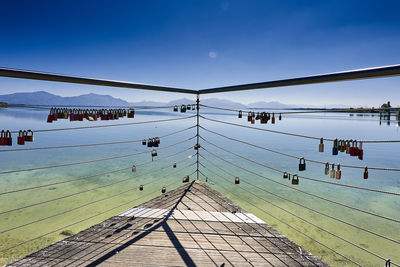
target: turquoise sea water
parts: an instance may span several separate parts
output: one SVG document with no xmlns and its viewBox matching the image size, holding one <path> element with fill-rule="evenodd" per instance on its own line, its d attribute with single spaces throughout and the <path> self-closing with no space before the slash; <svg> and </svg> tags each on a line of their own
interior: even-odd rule
<svg viewBox="0 0 400 267">
<path fill-rule="evenodd" d="M 77 165 L 31 171 L 0 174 L 0 191 L 4 192 L 68 180 L 145 163 L 133 173 L 128 169 L 71 182 L 8 194 L 0 195 L 0 250 L 49 232 L 54 233 L 2 253 L 2 264 L 64 237 L 58 229 L 74 222 L 140 197 L 142 198 L 83 222 L 66 228 L 74 233 L 157 195 L 163 185 L 169 190 L 181 185 L 182 177 L 195 171 L 195 150 L 189 148 L 195 144 L 195 138 L 167 149 L 158 149 L 157 161 L 152 162 L 150 152 L 122 158 Z M 289 202 L 290 200 L 394 239 L 400 241 L 400 228 L 399 223 L 350 209 L 295 191 L 292 187 L 338 202 L 384 216 L 400 220 L 399 196 L 366 191 L 301 179 L 299 185 L 293 186 L 277 172 L 237 157 L 200 140 L 203 149 L 199 150 L 201 155 L 225 171 L 219 170 L 200 156 L 200 162 L 206 166 L 199 169 L 209 178 L 208 183 L 248 210 L 252 212 L 305 248 L 335 266 L 351 265 L 338 256 L 248 203 L 254 204 L 267 212 L 363 265 L 370 266 L 383 265 L 384 261 L 323 231 L 280 209 L 285 209 L 343 238 L 393 261 L 400 262 L 400 245 L 323 216 Z M 286 115 L 274 125 L 249 124 L 245 118 L 239 120 L 236 114 L 223 114 L 202 108 L 205 117 L 267 129 L 328 138 L 372 140 L 400 140 L 399 124 L 393 116 L 391 121 L 379 121 L 379 116 L 350 116 L 346 114 L 322 114 Z M 319 141 L 232 126 L 200 119 L 201 126 L 225 135 L 275 150 L 325 162 L 362 166 L 400 168 L 400 143 L 364 144 L 364 160 L 341 153 L 337 156 L 331 156 L 332 142 L 325 142 L 325 153 L 318 153 Z M 400 177 L 399 172 L 369 170 L 369 179 L 363 179 L 363 169 L 342 168 L 342 180 L 334 180 L 324 175 L 324 165 L 308 162 L 306 171 L 298 173 L 298 160 L 229 140 L 200 129 L 200 134 L 203 138 L 224 148 L 247 158 L 278 169 L 321 180 L 400 193 Z M 133 140 L 159 136 L 195 125 L 196 118 L 150 124 L 35 133 L 35 141 L 24 146 L 17 146 L 15 133 L 13 148 L 26 148 Z M 1 152 L 0 171 L 24 169 L 92 160 L 145 151 L 149 149 L 137 142 L 133 143 L 75 148 L 6 152 Z M 146 111 L 137 111 L 135 119 L 121 119 L 116 121 L 76 122 L 60 120 L 51 124 L 46 123 L 47 111 L 9 108 L 0 110 L 1 128 L 10 130 L 59 128 L 124 123 L 183 117 L 195 112 L 173 113 L 168 110 Z M 161 139 L 161 148 L 195 136 L 197 130 L 193 128 Z M 125 193 L 33 224 L 9 231 L 5 230 L 65 211 L 84 204 L 129 190 Z M 80 192 L 89 191 L 53 201 L 13 211 L 11 210 Z M 245 183 L 245 180 L 284 198 L 279 198 Z M 246 171 L 248 170 L 289 186 L 283 186 Z M 240 187 L 233 185 L 234 176 L 241 177 Z M 207 152 L 207 150 L 238 166 L 233 166 Z M 152 182 L 141 192 L 137 190 L 138 185 Z M 180 151 L 184 151 L 168 159 L 159 159 Z M 176 169 L 172 168 L 173 162 L 178 162 Z M 269 204 L 254 195 L 265 198 Z M 159 168 L 164 169 L 145 175 Z M 0 146 L 0 150 L 11 148 Z M 222 176 L 232 182 L 224 181 Z M 200 179 L 205 180 L 201 174 Z"/>
</svg>

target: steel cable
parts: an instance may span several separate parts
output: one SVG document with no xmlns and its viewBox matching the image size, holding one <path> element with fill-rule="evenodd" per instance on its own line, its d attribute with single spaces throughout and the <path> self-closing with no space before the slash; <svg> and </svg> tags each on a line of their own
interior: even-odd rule
<svg viewBox="0 0 400 267">
<path fill-rule="evenodd" d="M 283 183 L 276 181 L 275 180 L 252 171 L 235 164 L 229 161 L 210 152 L 203 147 L 201 147 L 202 149 L 220 159 L 226 162 L 231 165 L 246 171 L 262 178 L 277 184 L 284 186 L 293 190 L 301 192 L 310 196 L 312 196 L 326 201 L 334 204 L 338 205 L 367 214 L 387 220 L 398 223 L 400 223 L 400 220 L 393 218 L 377 214 L 376 213 L 361 209 L 339 202 L 332 200 L 326 198 L 306 191 L 290 186 L 287 185 Z"/>
<path fill-rule="evenodd" d="M 359 266 L 363 266 L 362 265 L 358 263 L 330 247 L 319 241 L 307 234 L 298 229 L 279 218 L 273 215 L 269 212 L 263 209 L 248 201 L 249 200 L 239 196 L 226 188 L 219 183 L 214 180 L 216 179 L 209 179 L 211 180 L 216 184 L 227 191 L 228 192 L 232 195 L 238 198 L 261 211 L 262 212 L 277 220 L 282 223 L 291 228 L 297 232 L 307 237 L 317 243 L 349 261 Z M 209 170 L 208 167 L 207 170 Z"/>
<path fill-rule="evenodd" d="M 108 109 L 106 108 L 113 109 L 126 109 L 143 110 L 156 109 L 173 108 L 174 106 L 175 105 L 163 106 L 144 106 L 140 107 L 128 106 L 112 106 L 80 105 L 61 105 L 56 107 L 62 109 L 66 108 L 67 109 L 80 108 L 84 109 L 95 108 Z M 43 109 L 50 110 L 55 108 L 56 105 L 51 106 L 43 105 L 36 106 L 31 104 L 8 104 L 7 102 L 6 106 L 9 107 L 25 108 L 36 109 Z"/>
<path fill-rule="evenodd" d="M 108 187 L 113 185 L 121 183 L 128 180 L 132 179 L 132 177 L 131 177 L 120 180 L 116 181 L 115 181 L 111 183 L 92 188 L 74 193 L 55 198 L 48 200 L 43 201 L 34 203 L 35 204 L 31 204 L 21 207 L 12 209 L 0 212 L 0 215 L 20 210 L 36 206 L 47 203 L 74 196 L 89 192 L 95 190 L 102 188 Z M 160 170 L 154 170 L 147 173 L 145 174 L 147 175 L 155 172 Z M 163 168 L 167 168 L 171 166 L 170 165 L 168 165 Z M 193 162 L 191 166 L 197 163 Z"/>
<path fill-rule="evenodd" d="M 57 182 L 46 184 L 30 187 L 13 190 L 8 191 L 4 192 L 0 192 L 0 196 L 3 195 L 24 191 L 41 188 L 51 186 L 77 181 L 85 179 L 99 176 L 113 173 L 125 170 L 130 169 L 133 167 L 132 166 L 116 169 L 109 171 L 80 177 L 68 180 Z M 187 151 L 193 149 L 193 147 L 188 147 L 190 148 L 185 149 L 169 155 L 164 156 L 152 161 L 148 161 L 140 164 L 134 165 L 137 167 L 142 166 L 158 161 L 168 158 L 172 157 L 179 154 Z M 179 163 L 179 160 L 178 162 L 175 163 Z"/>
<path fill-rule="evenodd" d="M 200 117 L 206 120 L 229 125 L 252 129 L 256 130 L 269 132 L 279 134 L 291 136 L 304 138 L 316 140 L 320 140 L 321 138 L 320 137 L 316 137 L 298 134 L 292 133 L 273 130 L 255 127 L 248 126 L 224 121 L 208 118 L 201 115 L 200 116 Z M 362 142 L 363 143 L 393 143 L 400 142 L 400 140 L 357 140 Z M 322 139 L 325 141 L 332 141 L 332 142 L 336 139 L 324 138 Z"/>
<path fill-rule="evenodd" d="M 8 152 L 13 151 L 11 152 L 20 151 L 30 151 L 34 150 L 55 149 L 66 148 L 83 147 L 98 146 L 107 145 L 122 144 L 140 142 L 144 139 L 140 139 L 142 140 L 130 140 L 124 141 L 106 142 L 98 143 L 86 144 L 68 145 L 58 146 L 40 147 L 26 148 L 6 149 L 0 150 L 0 154 L 2 152 Z M 172 132 L 162 136 L 159 136 L 159 138 L 163 138 L 177 134 L 193 128 L 197 126 L 195 125 L 184 129 Z"/>
<path fill-rule="evenodd" d="M 0 231 L 0 235 L 1 234 L 14 230 L 39 222 L 55 217 L 61 215 L 65 214 L 89 205 L 102 201 L 110 199 L 128 192 L 135 190 L 137 190 L 137 186 L 118 193 L 104 198 L 89 202 L 74 208 L 57 213 L 44 218 L 39 219 L 34 221 L 17 226 L 4 230 Z M 164 178 L 181 171 L 187 168 L 192 165 L 193 164 L 191 164 L 178 169 L 168 174 L 164 175 L 162 175 L 162 178 Z M 145 183 L 142 185 L 148 185 L 157 181 L 159 181 L 159 177 L 156 178 L 158 179 L 155 179 L 150 182 Z M 134 177 L 136 178 L 141 177 L 147 174 L 140 174 Z M 182 161 L 188 160 L 187 159 L 187 158 L 183 160 Z M 164 168 L 162 168 L 157 169 L 160 170 Z"/>
<path fill-rule="evenodd" d="M 29 171 L 45 169 L 52 168 L 70 166 L 84 164 L 102 161 L 110 160 L 128 157 L 147 153 L 151 153 L 152 150 L 146 150 L 148 151 L 144 151 L 133 153 L 110 157 L 97 159 L 93 160 L 76 162 L 47 166 L 24 169 L 14 170 L 5 171 L 1 171 L 0 174 L 6 174 L 25 171 Z M 197 136 L 192 137 L 167 146 L 158 148 L 157 150 L 163 150 L 191 140 L 195 138 Z"/>
<path fill-rule="evenodd" d="M 43 129 L 35 130 L 31 130 L 36 133 L 39 132 L 52 132 L 56 131 L 75 130 L 85 129 L 102 128 L 108 127 L 125 126 L 130 125 L 147 124 L 152 123 L 167 122 L 172 121 L 183 120 L 196 117 L 196 115 L 193 115 L 189 116 L 185 116 L 187 117 L 169 119 L 159 120 L 150 121 L 136 122 L 127 123 L 113 124 L 104 125 L 84 126 L 77 127 L 61 128 Z M 19 133 L 19 131 L 11 131 L 11 133 Z"/>
<path fill-rule="evenodd" d="M 160 190 L 156 190 L 147 194 L 134 199 L 123 203 L 106 210 L 91 216 L 84 219 L 79 220 L 75 222 L 59 228 L 36 237 L 19 243 L 6 248 L 0 250 L 0 252 L 3 252 L 19 246 L 25 244 L 43 237 L 56 232 L 77 224 L 91 219 L 111 211 L 140 199 L 153 194 Z M 179 182 L 175 182 L 169 185 L 170 186 L 177 184 Z"/>
<path fill-rule="evenodd" d="M 269 191 L 259 186 L 253 184 L 247 181 L 248 180 L 241 179 L 243 182 L 259 189 L 274 196 L 304 208 L 324 216 L 329 218 L 340 222 L 373 235 L 377 236 L 400 245 L 400 241 L 391 238 L 383 235 L 364 228 L 353 224 L 325 213 L 319 211 L 299 203 L 291 200 Z M 224 172 L 229 175 L 235 178 L 235 174 L 230 173 L 217 165 L 213 163 L 202 155 L 200 153 L 200 156 L 210 164 Z M 225 180 L 229 182 L 226 178 Z"/>
<path fill-rule="evenodd" d="M 302 176 L 299 175 L 299 177 L 304 179 L 322 183 L 345 187 L 362 190 L 374 192 L 378 193 L 382 193 L 391 195 L 400 196 L 400 193 L 386 191 L 377 189 L 361 187 L 352 185 L 336 183 L 322 180 L 314 178 Z M 267 165 L 248 158 L 236 153 L 221 147 L 211 142 L 200 136 L 201 139 L 207 143 L 224 151 L 248 161 L 256 164 L 270 169 L 276 171 L 280 173 L 286 172 L 278 169 Z"/>
<path fill-rule="evenodd" d="M 259 199 L 279 209 L 284 211 L 289 214 L 313 226 L 319 229 L 320 230 L 325 232 L 339 239 L 368 253 L 380 259 L 385 260 L 387 259 L 383 257 L 378 254 L 367 249 L 353 242 L 348 240 L 317 225 L 297 215 L 292 212 L 273 203 L 267 200 L 240 186 L 237 186 L 241 189 L 245 191 Z M 230 181 L 226 179 L 221 176 L 216 174 L 219 177 L 229 182 Z M 398 265 L 392 262 L 393 264 L 397 266 Z M 210 168 L 208 170 L 211 172 Z"/>
<path fill-rule="evenodd" d="M 208 129 L 201 126 L 199 127 L 203 129 L 206 131 L 225 138 L 234 141 L 242 143 L 251 146 L 268 151 L 274 153 L 293 158 L 298 159 L 303 158 L 308 161 L 311 162 L 325 165 L 327 163 L 325 162 L 324 162 L 307 158 L 301 157 L 294 155 L 274 150 L 261 146 L 257 145 L 241 140 L 230 137 L 227 136 Z M 387 171 L 400 171 L 400 169 L 396 168 L 373 167 L 368 167 L 368 169 L 378 170 Z M 361 169 L 365 169 L 365 166 L 360 166 L 341 164 L 341 167 L 354 168 Z"/>
</svg>

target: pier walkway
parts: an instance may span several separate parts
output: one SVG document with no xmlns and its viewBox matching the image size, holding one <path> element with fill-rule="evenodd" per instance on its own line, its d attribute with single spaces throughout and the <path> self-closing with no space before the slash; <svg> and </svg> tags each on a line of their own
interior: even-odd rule
<svg viewBox="0 0 400 267">
<path fill-rule="evenodd" d="M 56 243 L 11 264 L 8 266 L 147 266 L 280 266 L 326 266 L 328 265 L 291 241 L 257 217 L 247 212 L 207 185 L 200 182 L 192 182 L 162 195 Z"/>
</svg>

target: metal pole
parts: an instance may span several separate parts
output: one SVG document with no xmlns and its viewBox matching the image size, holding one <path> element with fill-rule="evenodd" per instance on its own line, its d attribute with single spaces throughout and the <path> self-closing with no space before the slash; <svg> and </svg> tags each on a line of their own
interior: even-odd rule
<svg viewBox="0 0 400 267">
<path fill-rule="evenodd" d="M 197 154 L 196 152 L 197 160 L 197 172 L 196 170 L 197 176 L 197 180 L 199 180 L 199 148 L 200 150 L 199 143 L 199 110 L 200 96 L 201 95 L 197 94 L 196 107 L 197 105 L 197 126 L 196 124 L 197 132 L 197 136 L 196 134 L 197 140 Z"/>
</svg>

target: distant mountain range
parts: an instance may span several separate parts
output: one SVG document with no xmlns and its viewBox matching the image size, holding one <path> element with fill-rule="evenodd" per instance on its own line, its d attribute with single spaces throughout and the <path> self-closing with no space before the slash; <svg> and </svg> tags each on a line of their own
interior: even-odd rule
<svg viewBox="0 0 400 267">
<path fill-rule="evenodd" d="M 170 105 L 195 104 L 194 100 L 183 98 L 167 102 L 142 101 L 140 102 L 129 102 L 119 98 L 115 98 L 109 95 L 88 94 L 70 97 L 64 97 L 56 95 L 43 91 L 37 91 L 39 92 L 16 93 L 4 95 L 0 95 L 0 102 L 6 102 L 10 104 L 37 105 L 68 106 L 68 105 L 97 106 L 161 106 Z M 246 105 L 228 100 L 216 98 L 210 98 L 201 100 L 202 104 L 207 105 L 228 108 L 242 109 L 249 108 L 264 108 L 279 109 L 296 108 L 299 106 L 287 105 L 275 101 L 269 102 L 264 102 L 262 101 L 253 103 Z"/>
</svg>

